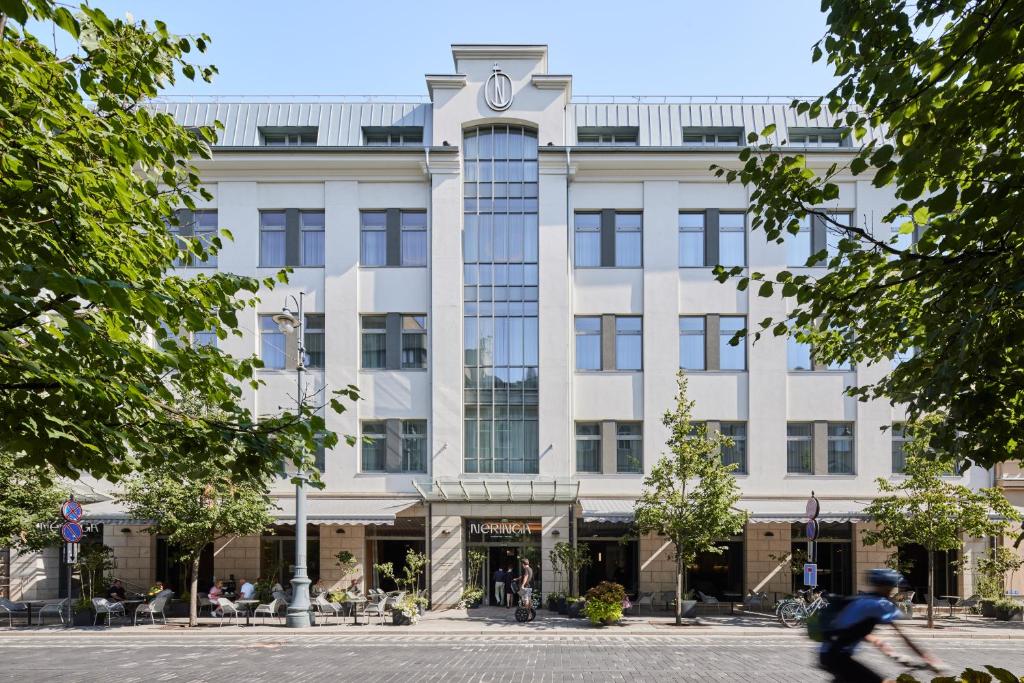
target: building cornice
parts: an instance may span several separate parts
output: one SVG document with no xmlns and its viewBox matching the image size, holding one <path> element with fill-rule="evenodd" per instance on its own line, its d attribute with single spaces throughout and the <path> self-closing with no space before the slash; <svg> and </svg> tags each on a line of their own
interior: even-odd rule
<svg viewBox="0 0 1024 683">
<path fill-rule="evenodd" d="M 495 59 L 534 59 L 539 60 L 543 71 L 547 70 L 548 45 L 544 44 L 454 44 L 452 48 L 453 61 L 457 70 L 460 59 L 490 60 Z"/>
<path fill-rule="evenodd" d="M 425 77 L 430 98 L 434 100 L 434 90 L 457 90 L 466 86 L 467 82 L 467 76 L 463 74 L 426 74 Z"/>
<path fill-rule="evenodd" d="M 545 90 L 556 90 L 565 92 L 567 100 L 572 98 L 572 75 L 534 74 L 531 79 L 532 84 L 535 88 Z"/>
</svg>

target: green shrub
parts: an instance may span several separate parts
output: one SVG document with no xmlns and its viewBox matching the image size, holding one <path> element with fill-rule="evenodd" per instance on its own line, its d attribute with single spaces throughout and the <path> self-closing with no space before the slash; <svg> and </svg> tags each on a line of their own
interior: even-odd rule
<svg viewBox="0 0 1024 683">
<path fill-rule="evenodd" d="M 613 582 L 604 581 L 587 591 L 586 602 L 584 609 L 587 617 L 594 624 L 605 624 L 617 622 L 622 618 L 622 604 L 625 598 L 625 592 L 623 586 Z"/>
</svg>

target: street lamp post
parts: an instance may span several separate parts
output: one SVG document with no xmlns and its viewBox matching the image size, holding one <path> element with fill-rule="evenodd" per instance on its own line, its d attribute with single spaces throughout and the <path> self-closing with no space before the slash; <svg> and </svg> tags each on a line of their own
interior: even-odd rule
<svg viewBox="0 0 1024 683">
<path fill-rule="evenodd" d="M 295 515 L 296 532 L 295 537 L 296 549 L 295 556 L 294 575 L 291 581 L 293 597 L 287 611 L 286 625 L 290 628 L 302 628 L 310 626 L 310 612 L 311 606 L 309 592 L 310 580 L 307 573 L 307 525 L 305 484 L 307 476 L 303 469 L 296 474 Z M 289 309 L 287 300 L 281 313 L 273 316 L 273 320 L 278 324 L 279 330 L 287 335 L 295 332 L 297 336 L 297 406 L 300 419 L 304 405 L 304 376 L 305 366 L 303 292 L 300 292 L 297 299 L 293 296 L 289 296 L 296 305 L 297 311 L 294 315 Z"/>
</svg>

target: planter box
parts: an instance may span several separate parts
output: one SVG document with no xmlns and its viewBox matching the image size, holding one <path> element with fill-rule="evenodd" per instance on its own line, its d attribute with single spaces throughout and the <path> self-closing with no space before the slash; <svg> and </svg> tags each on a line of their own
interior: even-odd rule
<svg viewBox="0 0 1024 683">
<path fill-rule="evenodd" d="M 1024 607 L 1016 607 L 1011 609 L 1001 608 L 996 608 L 996 618 L 1003 621 L 1024 621 Z"/>
<path fill-rule="evenodd" d="M 403 614 L 397 609 L 391 611 L 393 625 L 396 626 L 411 625 L 411 620 Z"/>
<path fill-rule="evenodd" d="M 567 605 L 566 614 L 571 618 L 581 618 L 585 615 L 581 614 L 582 608 L 585 603 L 583 601 L 580 601 Z"/>
<path fill-rule="evenodd" d="M 995 606 L 993 602 L 989 601 L 981 601 L 980 604 L 981 612 L 981 616 L 989 618 L 995 618 L 997 615 Z"/>
<path fill-rule="evenodd" d="M 73 611 L 73 618 L 72 622 L 74 626 L 92 626 L 94 621 L 94 613 L 90 610 L 83 611 Z"/>
<path fill-rule="evenodd" d="M 697 600 L 681 600 L 681 614 L 682 618 L 697 618 Z"/>
</svg>

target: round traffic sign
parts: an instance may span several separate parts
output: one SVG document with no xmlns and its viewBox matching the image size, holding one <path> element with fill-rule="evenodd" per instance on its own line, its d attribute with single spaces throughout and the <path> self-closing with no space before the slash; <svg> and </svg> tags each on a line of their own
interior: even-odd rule
<svg viewBox="0 0 1024 683">
<path fill-rule="evenodd" d="M 68 543 L 76 543 L 81 540 L 83 533 L 81 525 L 76 522 L 67 522 L 61 526 L 61 535 L 64 541 Z"/>
<path fill-rule="evenodd" d="M 82 519 L 84 513 L 81 504 L 73 500 L 66 500 L 61 507 L 61 514 L 64 519 L 70 522 L 77 522 Z"/>
<path fill-rule="evenodd" d="M 806 533 L 808 541 L 813 541 L 817 538 L 819 530 L 819 525 L 815 519 L 810 519 L 806 524 Z"/>
<path fill-rule="evenodd" d="M 807 517 L 812 520 L 818 516 L 820 509 L 820 505 L 818 499 L 813 495 L 807 500 L 805 509 Z"/>
</svg>

